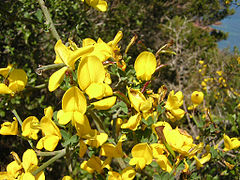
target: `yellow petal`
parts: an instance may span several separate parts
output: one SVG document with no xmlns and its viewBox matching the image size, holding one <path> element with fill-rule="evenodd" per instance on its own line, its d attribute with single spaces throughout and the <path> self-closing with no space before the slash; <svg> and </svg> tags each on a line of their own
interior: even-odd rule
<svg viewBox="0 0 240 180">
<path fill-rule="evenodd" d="M 42 132 L 44 136 L 53 135 L 58 136 L 61 140 L 61 134 L 59 129 L 56 125 L 49 117 L 45 116 L 40 120 L 40 126 L 42 130 Z"/>
<path fill-rule="evenodd" d="M 71 176 L 65 176 L 61 179 L 64 180 L 73 180 Z"/>
<path fill-rule="evenodd" d="M 122 178 L 124 180 L 130 180 L 134 179 L 134 178 L 136 175 L 136 170 L 135 172 L 134 168 L 130 167 L 126 167 L 128 168 L 123 169 L 122 174 L 121 172 Z"/>
<path fill-rule="evenodd" d="M 79 157 L 82 158 L 86 152 L 87 151 L 87 147 L 83 140 L 80 140 L 80 146 L 79 153 Z"/>
<path fill-rule="evenodd" d="M 33 149 L 29 149 L 27 150 L 23 153 L 22 160 L 22 164 L 25 171 L 26 173 L 30 167 L 30 166 L 35 165 L 39 164 L 38 163 L 38 159 L 36 154 L 34 150 Z"/>
<path fill-rule="evenodd" d="M 153 73 L 155 72 L 157 64 L 156 59 L 156 57 L 150 52 L 145 51 L 140 54 L 139 55 L 136 60 L 134 66 L 135 72 L 136 70 L 136 75 L 138 79 L 146 81 L 150 80 Z"/>
<path fill-rule="evenodd" d="M 73 112 L 65 112 L 62 110 L 60 110 L 59 112 L 58 110 L 57 117 L 59 124 L 66 125 L 68 123 L 72 120 Z"/>
<path fill-rule="evenodd" d="M 204 96 L 204 94 L 203 93 L 198 91 L 194 91 L 191 96 L 191 102 L 192 100 L 193 104 L 197 104 L 198 105 L 202 103 Z"/>
<path fill-rule="evenodd" d="M 102 164 L 100 158 L 93 155 L 87 162 L 87 166 L 88 166 L 93 169 L 97 171 L 99 173 L 103 172 L 102 171 L 102 165 L 101 167 Z"/>
<path fill-rule="evenodd" d="M 139 112 L 140 110 L 140 106 L 142 102 L 143 104 L 146 100 L 145 96 L 141 93 L 139 89 L 132 89 L 128 87 L 127 86 L 128 92 L 128 96 L 131 103 L 131 106 L 134 107 L 135 110 Z"/>
<path fill-rule="evenodd" d="M 117 46 L 117 45 L 121 39 L 122 39 L 123 35 L 122 31 L 118 31 L 118 32 L 112 41 L 108 42 L 108 45 L 113 46 Z"/>
<path fill-rule="evenodd" d="M 42 149 L 44 146 L 44 141 L 45 137 L 44 137 L 42 138 L 41 138 L 38 142 L 36 146 L 37 149 Z"/>
<path fill-rule="evenodd" d="M 62 107 L 63 111 L 68 112 L 72 112 L 77 111 L 83 114 L 86 112 L 87 104 L 86 99 L 82 92 L 75 86 L 73 87 L 72 87 L 66 91 L 62 99 Z"/>
<path fill-rule="evenodd" d="M 99 0 L 98 4 L 95 6 L 96 9 L 100 11 L 105 12 L 106 11 L 108 6 L 106 1 L 102 0 Z"/>
<path fill-rule="evenodd" d="M 22 179 L 23 180 L 35 180 L 35 177 L 29 172 L 27 172 L 23 174 Z"/>
<path fill-rule="evenodd" d="M 112 144 L 108 143 L 104 144 L 101 146 L 100 155 L 110 157 L 114 157 L 116 158 L 121 157 L 123 156 L 122 147 L 122 142 L 118 142 L 117 146 L 115 146 Z"/>
<path fill-rule="evenodd" d="M 117 172 L 113 171 L 108 171 L 108 180 L 122 180 L 122 179 L 121 175 Z"/>
<path fill-rule="evenodd" d="M 84 57 L 80 62 L 78 68 L 78 75 L 77 73 L 78 79 L 78 83 L 81 89 L 84 90 L 92 83 L 103 83 L 103 82 L 105 78 L 105 70 L 101 61 L 95 56 L 86 56 L 88 57 Z"/>
<path fill-rule="evenodd" d="M 44 140 L 44 148 L 49 151 L 53 151 L 56 147 L 60 139 L 58 136 L 54 135 L 48 135 L 50 136 L 46 136 L 46 138 Z"/>
<path fill-rule="evenodd" d="M 59 70 L 55 72 L 50 76 L 48 86 L 49 91 L 51 92 L 58 88 L 62 82 L 64 78 L 65 73 L 68 69 L 68 67 L 64 66 L 66 67 L 63 67 Z"/>
<path fill-rule="evenodd" d="M 107 141 L 108 137 L 109 136 L 105 133 L 101 133 L 97 135 L 95 135 L 97 136 L 91 139 L 88 139 L 86 142 L 86 144 L 90 145 L 91 147 L 95 147 L 97 148 Z"/>
<path fill-rule="evenodd" d="M 156 160 L 158 164 L 162 169 L 163 170 L 170 173 L 172 170 L 172 166 L 168 159 L 165 155 L 159 155 L 157 159 Z"/>
<path fill-rule="evenodd" d="M 153 158 L 152 151 L 150 147 L 147 143 L 140 143 L 136 145 L 132 148 L 131 152 L 133 157 L 140 157 L 145 159 L 146 163 L 146 164 L 150 164 L 151 163 Z"/>
<path fill-rule="evenodd" d="M 85 54 L 90 52 L 93 51 L 93 46 L 89 46 L 81 48 L 76 49 L 78 50 L 73 51 L 71 50 L 63 44 L 61 40 L 58 40 L 54 47 L 56 54 L 65 64 L 73 69 L 74 69 L 74 64 L 79 58 Z"/>
<path fill-rule="evenodd" d="M 77 131 L 77 135 L 80 137 L 84 137 L 92 133 L 95 134 L 95 131 L 91 129 L 91 127 L 89 123 L 88 119 L 86 115 L 84 115 L 83 118 L 80 119 L 74 124 Z"/>
<path fill-rule="evenodd" d="M 16 177 L 20 174 L 22 173 L 23 167 L 21 165 L 21 161 L 19 164 L 16 160 L 14 161 L 13 161 L 7 165 L 7 171 L 12 177 Z"/>
<path fill-rule="evenodd" d="M 12 94 L 13 92 L 9 87 L 2 83 L 0 83 L 0 94 Z"/>
<path fill-rule="evenodd" d="M 123 129 L 127 129 L 126 128 L 130 129 L 134 131 L 136 130 L 141 121 L 141 117 L 140 113 L 139 113 L 135 115 L 130 117 L 128 121 L 125 123 L 121 125 L 122 130 Z"/>
<path fill-rule="evenodd" d="M 101 110 L 106 110 L 111 108 L 115 103 L 117 98 L 115 97 L 117 96 L 114 96 L 110 97 L 100 100 L 96 102 L 90 104 L 93 104 L 96 109 Z"/>
<path fill-rule="evenodd" d="M 154 143 L 150 145 L 151 148 L 153 153 L 153 157 L 156 158 L 160 155 L 163 155 L 166 150 L 164 145 L 162 144 L 156 143 Z"/>
<path fill-rule="evenodd" d="M 5 68 L 0 68 L 0 74 L 6 78 L 13 66 L 10 64 Z"/>
<path fill-rule="evenodd" d="M 90 173 L 93 173 L 94 171 L 94 169 L 90 168 L 87 164 L 88 161 L 83 161 L 80 166 L 81 168 L 82 169 Z"/>
<path fill-rule="evenodd" d="M 22 124 L 22 136 L 23 136 L 27 137 L 26 136 L 35 140 L 39 139 L 38 138 L 38 135 L 37 135 L 40 129 L 39 120 L 34 116 L 30 116 L 24 120 Z"/>
<path fill-rule="evenodd" d="M 50 106 L 44 109 L 44 111 L 45 116 L 46 116 L 51 119 L 53 115 L 53 108 Z"/>
<path fill-rule="evenodd" d="M 18 122 L 16 118 L 14 117 L 13 119 L 15 120 L 11 123 L 9 122 L 5 122 L 1 125 L 0 134 L 3 135 L 17 135 L 18 133 Z"/>
<path fill-rule="evenodd" d="M 85 47 L 86 46 L 93 45 L 97 42 L 90 38 L 85 38 L 82 43 L 82 46 Z"/>
<path fill-rule="evenodd" d="M 8 78 L 9 82 L 9 87 L 12 91 L 17 92 L 24 90 L 25 87 L 27 83 L 27 76 L 26 72 L 22 69 L 14 69 L 10 74 Z"/>
<path fill-rule="evenodd" d="M 92 83 L 92 85 L 91 83 L 87 89 L 86 88 L 86 93 L 89 97 L 89 99 L 94 99 L 92 98 L 100 99 L 104 96 L 105 88 L 104 84 L 102 83 Z"/>
</svg>

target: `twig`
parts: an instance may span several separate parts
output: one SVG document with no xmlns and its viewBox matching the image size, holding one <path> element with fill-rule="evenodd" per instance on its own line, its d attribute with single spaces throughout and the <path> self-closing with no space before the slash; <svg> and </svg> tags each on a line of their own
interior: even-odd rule
<svg viewBox="0 0 240 180">
<path fill-rule="evenodd" d="M 62 149 L 60 152 L 53 157 L 43 164 L 36 170 L 31 174 L 35 176 L 51 164 L 62 157 L 66 154 L 66 149 Z"/>
<path fill-rule="evenodd" d="M 187 112 L 186 114 L 186 118 L 187 116 L 188 123 L 192 132 L 194 136 L 194 138 L 197 137 L 197 134 L 192 124 L 191 123 L 190 117 L 189 116 Z M 183 106 L 186 113 L 187 111 L 187 110 L 186 106 L 185 101 L 183 101 Z"/>
<path fill-rule="evenodd" d="M 59 40 L 60 38 L 59 34 L 57 32 L 52 20 L 49 12 L 46 6 L 45 5 L 44 1 L 42 0 L 38 0 L 38 1 L 40 5 L 44 15 L 46 19 L 46 23 L 50 25 L 50 29 L 53 36 L 56 40 Z"/>
</svg>

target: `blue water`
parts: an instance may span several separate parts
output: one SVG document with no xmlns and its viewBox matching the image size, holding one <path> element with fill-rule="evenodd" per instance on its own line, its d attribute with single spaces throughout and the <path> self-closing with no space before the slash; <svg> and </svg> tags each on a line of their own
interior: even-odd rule
<svg viewBox="0 0 240 180">
<path fill-rule="evenodd" d="M 228 36 L 227 40 L 223 40 L 218 43 L 218 45 L 220 49 L 229 48 L 232 50 L 233 50 L 233 47 L 236 46 L 240 49 L 240 7 L 236 8 L 235 9 L 235 14 L 231 16 L 229 16 L 222 20 L 222 24 L 217 26 L 213 26 L 213 28 L 215 28 L 221 30 L 225 32 L 228 32 Z"/>
</svg>

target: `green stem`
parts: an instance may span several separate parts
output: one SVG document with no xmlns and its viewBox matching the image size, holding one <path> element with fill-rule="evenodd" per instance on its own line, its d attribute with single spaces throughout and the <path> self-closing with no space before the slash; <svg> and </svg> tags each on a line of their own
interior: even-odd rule
<svg viewBox="0 0 240 180">
<path fill-rule="evenodd" d="M 59 40 L 60 38 L 59 34 L 57 32 L 52 20 L 49 12 L 46 6 L 45 5 L 45 4 L 43 0 L 38 0 L 39 4 L 40 5 L 44 15 L 46 19 L 47 24 L 51 25 L 50 26 L 50 29 L 53 36 L 56 40 Z"/>
<path fill-rule="evenodd" d="M 22 126 L 22 122 L 23 123 L 16 110 L 14 109 L 13 108 L 12 112 L 17 119 L 20 125 Z"/>
<path fill-rule="evenodd" d="M 38 157 L 39 156 L 54 156 L 62 152 L 64 150 L 57 150 L 59 151 L 47 152 L 36 151 Z"/>
<path fill-rule="evenodd" d="M 43 164 L 31 174 L 35 176 L 36 176 L 36 175 L 47 167 L 54 162 L 62 157 L 66 154 L 66 149 L 63 149 L 53 157 Z"/>
<path fill-rule="evenodd" d="M 44 66 L 42 66 L 36 69 L 35 72 L 39 75 L 43 74 L 41 73 L 47 70 L 58 68 L 64 67 L 66 65 L 64 63 L 60 63 L 58 64 L 52 64 Z"/>
</svg>

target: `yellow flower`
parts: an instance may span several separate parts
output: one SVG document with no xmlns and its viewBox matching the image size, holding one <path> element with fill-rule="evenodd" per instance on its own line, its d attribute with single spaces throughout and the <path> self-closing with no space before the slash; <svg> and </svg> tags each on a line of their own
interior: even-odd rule
<svg viewBox="0 0 240 180">
<path fill-rule="evenodd" d="M 105 133 L 100 133 L 96 132 L 98 133 L 94 135 L 95 136 L 89 137 L 87 138 L 86 143 L 87 144 L 91 146 L 91 147 L 95 147 L 98 148 L 98 147 L 103 145 L 107 140 L 108 139 L 108 135 Z"/>
<path fill-rule="evenodd" d="M 194 158 L 196 161 L 197 169 L 201 168 L 202 166 L 203 168 L 203 164 L 207 162 L 211 159 L 211 155 L 212 154 L 208 153 L 205 155 L 200 159 L 197 158 L 197 156 L 194 156 Z"/>
<path fill-rule="evenodd" d="M 133 131 L 137 130 L 137 128 L 141 121 L 141 115 L 142 114 L 138 113 L 135 115 L 130 117 L 128 121 L 127 122 L 122 124 L 121 127 L 123 129 L 131 129 Z"/>
<path fill-rule="evenodd" d="M 128 167 L 124 169 L 123 170 L 120 175 L 118 172 L 112 171 L 108 171 L 108 180 L 130 180 L 135 179 L 133 178 L 137 175 L 136 174 L 135 170 L 131 167 Z"/>
<path fill-rule="evenodd" d="M 189 135 L 186 131 L 182 130 L 177 127 L 177 128 L 174 129 L 164 128 L 163 131 L 166 141 L 174 151 L 176 151 L 185 156 L 192 156 L 199 151 L 202 150 L 202 143 L 200 143 L 197 147 L 197 145 L 193 143 L 193 139 L 191 135 Z"/>
<path fill-rule="evenodd" d="M 185 112 L 185 111 L 179 108 L 183 103 L 183 96 L 181 91 L 179 91 L 175 94 L 174 95 L 174 90 L 173 90 L 169 93 L 167 101 L 164 107 L 165 107 L 167 111 L 166 115 L 170 120 L 174 122 L 175 121 L 180 119 L 184 116 Z"/>
<path fill-rule="evenodd" d="M 38 135 L 37 135 L 40 129 L 39 120 L 34 116 L 30 116 L 24 120 L 22 124 L 22 136 L 23 136 L 36 140 L 38 139 Z"/>
<path fill-rule="evenodd" d="M 100 11 L 105 12 L 106 11 L 108 6 L 106 1 L 102 0 L 85 0 L 85 1 L 89 6 L 91 6 L 96 9 Z M 84 0 L 81 0 L 83 1 L 84 1 Z"/>
<path fill-rule="evenodd" d="M 167 155 L 159 155 L 156 157 L 156 161 L 161 168 L 163 170 L 170 173 L 171 172 L 173 167 L 170 162 L 166 156 Z"/>
<path fill-rule="evenodd" d="M 238 148 L 240 145 L 240 140 L 239 142 L 238 138 L 233 137 L 235 138 L 230 138 L 230 137 L 224 134 L 224 146 L 225 146 L 223 150 L 226 151 L 227 151 Z"/>
<path fill-rule="evenodd" d="M 87 56 L 83 58 L 79 64 L 78 69 L 78 75 L 77 73 L 78 79 L 78 83 L 81 89 L 86 92 L 90 99 L 94 98 L 99 99 L 100 99 L 106 96 L 111 96 L 113 93 L 111 87 L 107 84 L 104 83 L 105 77 L 105 70 L 103 65 L 101 61 L 95 56 Z"/>
<path fill-rule="evenodd" d="M 237 58 L 238 64 L 240 64 L 240 57 Z"/>
<path fill-rule="evenodd" d="M 14 117 L 13 119 L 15 120 L 11 123 L 12 122 L 5 122 L 2 124 L 1 125 L 0 134 L 3 135 L 17 135 L 18 133 L 18 122 L 16 118 Z"/>
<path fill-rule="evenodd" d="M 216 71 L 216 73 L 220 76 L 222 76 L 223 72 L 224 71 Z"/>
<path fill-rule="evenodd" d="M 194 91 L 191 96 L 191 100 L 193 104 L 197 105 L 201 104 L 204 98 L 204 94 L 200 91 L 201 92 L 197 91 Z"/>
<path fill-rule="evenodd" d="M 141 53 L 140 53 L 137 58 L 134 65 L 134 70 L 135 68 L 137 78 L 140 80 L 148 81 L 150 80 L 153 73 L 155 72 L 157 64 L 156 59 L 156 57 L 150 52 L 145 51 Z"/>
<path fill-rule="evenodd" d="M 112 159 L 108 158 L 104 161 L 100 161 L 102 160 L 98 157 L 93 155 L 88 161 L 83 161 L 83 163 L 79 166 L 83 169 L 89 172 L 89 173 L 93 173 L 95 171 L 100 174 L 103 172 L 103 168 L 111 169 L 109 165 L 111 160 Z"/>
<path fill-rule="evenodd" d="M 129 162 L 129 164 L 132 165 L 136 165 L 137 170 L 138 168 L 142 169 L 147 165 L 149 165 L 152 161 L 153 157 L 151 148 L 150 147 L 147 143 L 140 143 L 136 145 L 132 148 L 131 152 L 133 157 Z"/>
<path fill-rule="evenodd" d="M 122 150 L 122 141 L 123 141 L 121 137 L 116 146 L 112 144 L 108 143 L 103 144 L 101 147 L 100 154 L 101 156 L 105 156 L 113 158 L 113 157 L 116 158 L 122 157 L 124 154 Z"/>
<path fill-rule="evenodd" d="M 109 97 L 92 103 L 90 104 L 94 105 L 95 108 L 99 110 L 106 110 L 111 108 L 115 103 L 117 98 L 115 97 L 117 96 L 111 96 L 113 97 Z"/>
<path fill-rule="evenodd" d="M 64 45 L 61 40 L 58 40 L 56 44 L 55 43 L 55 48 L 56 58 L 54 62 L 55 64 L 64 63 L 66 66 L 63 67 L 57 71 L 53 73 L 50 77 L 48 87 L 49 91 L 51 92 L 58 88 L 62 82 L 63 81 L 65 72 L 69 69 L 73 69 L 73 71 L 75 67 L 74 66 L 75 62 L 82 56 L 92 51 L 93 50 L 93 46 L 89 46 L 81 48 L 77 48 L 77 49 L 73 51 L 69 48 Z"/>
<path fill-rule="evenodd" d="M 8 164 L 7 168 L 7 172 L 3 172 L 3 176 L 2 174 L 0 174 L 0 178 L 7 179 L 15 179 L 32 180 L 30 179 L 37 180 L 45 180 L 45 176 L 43 171 L 40 172 L 34 177 L 31 173 L 37 169 L 38 167 L 38 161 L 37 156 L 34 150 L 32 149 L 27 149 L 23 154 L 22 159 L 22 163 L 21 161 L 17 154 L 14 152 L 11 153 L 13 156 L 15 160 Z"/>
<path fill-rule="evenodd" d="M 27 83 L 27 77 L 26 72 L 22 69 L 16 69 L 12 68 L 12 65 L 9 65 L 5 68 L 0 68 L 0 74 L 5 77 L 5 83 L 0 83 L 0 94 L 9 94 L 13 95 L 18 92 L 23 91 Z"/>
<path fill-rule="evenodd" d="M 128 92 L 128 96 L 131 103 L 131 106 L 135 108 L 134 109 L 138 112 L 140 112 L 140 107 L 142 103 L 146 101 L 146 100 L 145 96 L 141 93 L 139 89 L 132 89 L 128 87 L 127 88 Z"/>
<path fill-rule="evenodd" d="M 156 158 L 160 155 L 162 155 L 166 153 L 167 151 L 164 145 L 165 144 L 154 143 L 150 145 L 151 148 L 153 153 L 153 157 Z"/>
<path fill-rule="evenodd" d="M 65 176 L 61 179 L 64 180 L 73 180 L 71 176 Z"/>
<path fill-rule="evenodd" d="M 37 149 L 42 149 L 43 147 L 47 150 L 49 151 L 53 151 L 56 147 L 59 141 L 62 137 L 59 129 L 53 121 L 51 120 L 53 112 L 52 107 L 47 107 L 49 108 L 45 108 L 45 115 L 40 121 L 40 125 L 42 132 L 43 137 L 39 140 L 36 146 Z"/>
<path fill-rule="evenodd" d="M 75 123 L 79 123 L 81 124 L 84 119 L 84 115 L 86 111 L 87 105 L 86 99 L 84 95 L 80 90 L 78 87 L 74 86 L 72 87 L 66 91 L 62 99 L 62 110 L 59 111 L 57 115 L 58 117 L 59 123 L 64 125 L 68 123 L 68 122 L 72 120 L 72 124 L 75 125 Z"/>
</svg>

